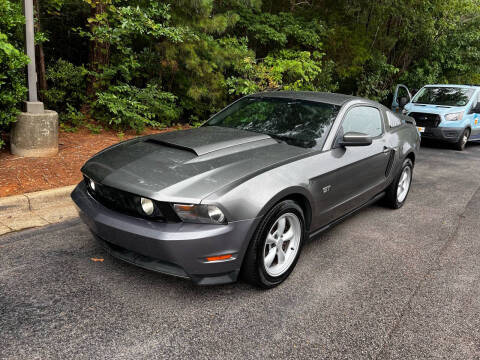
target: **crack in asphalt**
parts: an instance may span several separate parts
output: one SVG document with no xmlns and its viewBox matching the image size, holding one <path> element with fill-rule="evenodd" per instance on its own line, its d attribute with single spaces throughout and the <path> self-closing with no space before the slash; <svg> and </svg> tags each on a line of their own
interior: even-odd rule
<svg viewBox="0 0 480 360">
<path fill-rule="evenodd" d="M 470 207 L 475 197 L 480 191 L 480 186 L 478 186 L 467 203 L 464 209 L 458 216 L 458 221 L 453 231 L 446 238 L 445 242 L 440 249 L 437 256 L 433 259 L 424 276 L 419 281 L 413 292 L 411 293 L 399 316 L 390 330 L 387 335 L 387 338 L 377 355 L 373 357 L 376 360 L 381 359 L 389 345 L 393 335 L 399 328 L 402 321 L 405 316 L 411 309 L 412 302 L 433 271 L 439 269 L 440 260 L 442 256 L 457 237 L 461 226 L 465 217 L 464 215 Z"/>
</svg>

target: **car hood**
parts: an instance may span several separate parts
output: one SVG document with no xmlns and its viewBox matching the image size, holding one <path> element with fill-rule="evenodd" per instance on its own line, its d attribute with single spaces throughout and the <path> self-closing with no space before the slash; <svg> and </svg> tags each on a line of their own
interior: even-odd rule
<svg viewBox="0 0 480 360">
<path fill-rule="evenodd" d="M 159 134 L 138 138 L 118 144 L 99 153 L 89 160 L 82 168 L 82 172 L 93 180 L 105 185 L 160 201 L 199 202 L 208 195 L 234 182 L 245 180 L 256 174 L 309 153 L 312 149 L 297 147 L 276 141 L 267 135 L 236 129 L 211 126 Z"/>
<path fill-rule="evenodd" d="M 434 114 L 443 115 L 465 111 L 465 107 L 444 106 L 440 105 L 427 105 L 408 103 L 405 108 L 409 113 L 414 112 Z"/>
</svg>

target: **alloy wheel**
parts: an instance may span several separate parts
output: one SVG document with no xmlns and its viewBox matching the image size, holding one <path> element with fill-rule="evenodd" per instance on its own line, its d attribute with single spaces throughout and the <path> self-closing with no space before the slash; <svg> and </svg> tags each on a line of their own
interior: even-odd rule
<svg viewBox="0 0 480 360">
<path fill-rule="evenodd" d="M 468 141 L 469 135 L 469 133 L 467 129 L 463 134 L 462 139 L 462 147 L 464 147 Z"/>
<path fill-rule="evenodd" d="M 403 170 L 398 183 L 397 192 L 397 202 L 402 203 L 405 199 L 408 193 L 410 187 L 412 174 L 411 168 L 407 165 Z"/>
<path fill-rule="evenodd" d="M 284 213 L 275 222 L 268 233 L 263 250 L 263 258 L 266 273 L 273 277 L 277 277 L 285 273 L 290 267 L 294 261 L 299 250 L 299 247 L 302 234 L 301 223 L 297 215 L 293 213 Z"/>
</svg>

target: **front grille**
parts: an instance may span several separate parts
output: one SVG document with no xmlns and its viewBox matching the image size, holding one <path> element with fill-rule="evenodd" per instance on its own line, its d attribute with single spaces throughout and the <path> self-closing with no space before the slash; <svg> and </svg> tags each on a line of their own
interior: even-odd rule
<svg viewBox="0 0 480 360">
<path fill-rule="evenodd" d="M 413 112 L 408 115 L 414 118 L 416 122 L 416 125 L 422 127 L 433 128 L 438 127 L 441 121 L 441 119 L 439 115 L 435 114 Z"/>
<path fill-rule="evenodd" d="M 120 212 L 128 215 L 150 219 L 158 221 L 170 221 L 177 222 L 179 220 L 169 203 L 154 201 L 155 207 L 155 212 L 151 215 L 146 215 L 142 210 L 140 201 L 141 197 L 136 195 L 95 182 L 95 191 L 92 190 L 89 185 L 89 179 L 85 177 L 85 181 L 89 193 L 93 198 L 104 206 L 112 210 Z"/>
</svg>

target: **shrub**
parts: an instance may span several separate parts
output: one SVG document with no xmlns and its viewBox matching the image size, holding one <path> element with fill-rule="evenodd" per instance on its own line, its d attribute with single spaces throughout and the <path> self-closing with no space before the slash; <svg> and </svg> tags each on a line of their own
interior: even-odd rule
<svg viewBox="0 0 480 360">
<path fill-rule="evenodd" d="M 42 92 L 46 107 L 59 113 L 60 121 L 72 123 L 75 127 L 81 121 L 82 117 L 79 112 L 86 99 L 85 93 L 86 91 L 86 82 L 87 70 L 82 66 L 77 66 L 60 58 L 53 66 L 48 67 L 46 75 L 48 83 L 48 90 Z"/>
<path fill-rule="evenodd" d="M 178 119 L 179 111 L 175 103 L 176 98 L 173 94 L 161 91 L 156 85 L 149 84 L 144 88 L 139 88 L 126 84 L 122 84 L 114 86 L 110 86 L 108 90 L 97 93 L 97 99 L 94 104 L 93 110 L 93 114 L 96 119 L 118 129 L 131 128 L 140 133 L 146 126 L 159 127 L 169 126 L 174 121 Z"/>
</svg>

